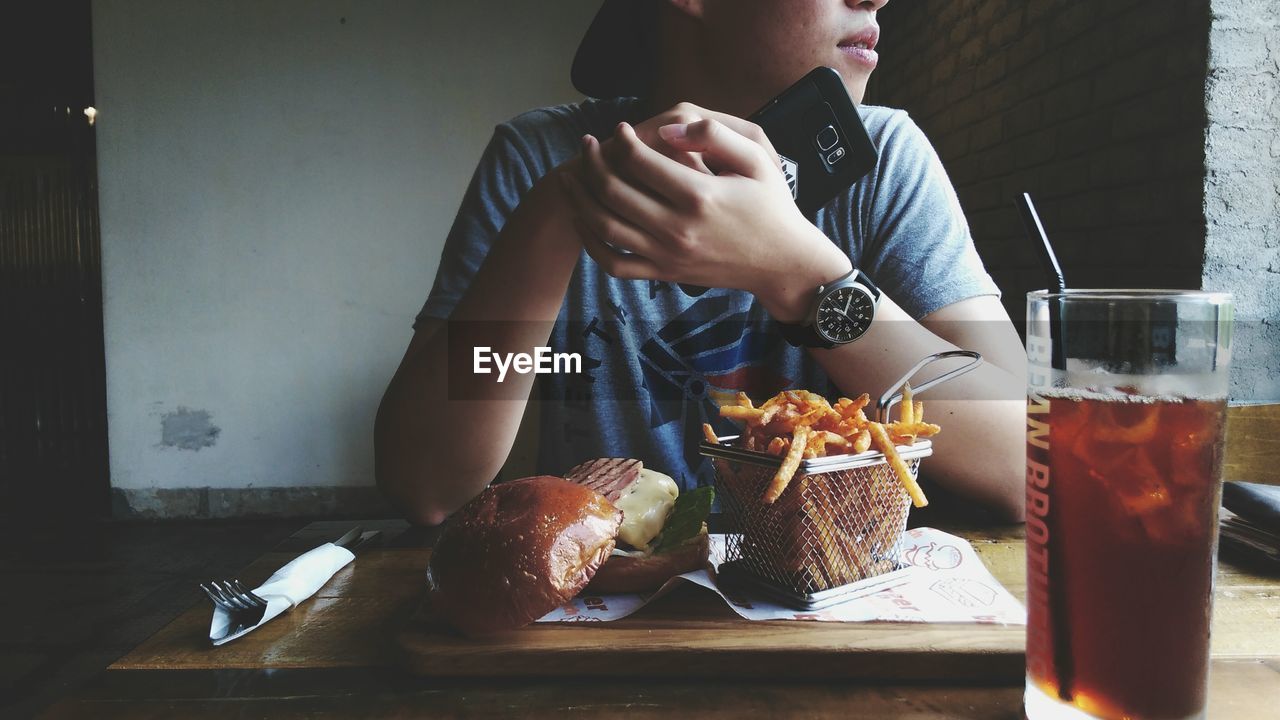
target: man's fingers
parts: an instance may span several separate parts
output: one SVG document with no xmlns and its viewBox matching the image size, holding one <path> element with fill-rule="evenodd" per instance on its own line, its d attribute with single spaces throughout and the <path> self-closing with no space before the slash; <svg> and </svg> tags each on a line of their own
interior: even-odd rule
<svg viewBox="0 0 1280 720">
<path fill-rule="evenodd" d="M 581 237 L 585 251 L 607 274 L 620 279 L 637 279 L 652 280 L 661 279 L 658 267 L 651 261 L 638 254 L 622 252 L 602 240 L 600 236 L 580 218 L 575 218 L 575 222 L 579 225 Z"/>
<path fill-rule="evenodd" d="M 701 153 L 708 168 L 718 173 L 731 173 L 758 179 L 765 179 L 778 172 L 777 156 L 767 147 L 744 135 L 717 119 L 706 119 L 687 124 L 672 124 L 659 128 L 659 132 L 664 141 L 677 150 Z"/>
<path fill-rule="evenodd" d="M 682 103 L 633 128 L 637 136 L 648 146 L 689 168 L 704 174 L 713 174 L 705 164 L 699 154 L 676 150 L 662 140 L 658 132 L 658 127 L 669 124 L 685 124 L 701 120 L 709 112 L 690 103 Z"/>
<path fill-rule="evenodd" d="M 701 156 L 695 153 L 681 152 L 675 151 L 664 143 L 661 150 L 663 154 L 692 169 L 703 174 L 710 175 L 715 175 L 705 164 Z"/>
<path fill-rule="evenodd" d="M 662 125 L 677 124 L 687 125 L 698 121 L 710 119 L 721 123 L 764 148 L 771 157 L 777 154 L 771 142 L 761 127 L 752 121 L 733 115 L 711 110 L 689 103 L 680 103 L 667 113 L 659 116 Z"/>
<path fill-rule="evenodd" d="M 747 138 L 756 142 L 769 150 L 773 149 L 767 137 L 761 128 L 753 122 L 733 115 L 704 108 L 691 103 L 680 103 L 666 113 L 658 116 L 662 125 L 675 124 L 690 124 L 698 121 L 710 119 L 720 122 Z"/>
<path fill-rule="evenodd" d="M 656 193 L 668 202 L 678 207 L 687 207 L 703 190 L 702 186 L 710 172 L 701 172 L 694 166 L 679 162 L 646 144 L 629 124 L 620 123 L 609 148 L 610 164 L 622 174 Z M 670 226 L 673 221 L 668 210 L 664 207 L 662 213 L 652 212 L 646 226 L 655 230 Z M 687 153 L 680 154 L 693 157 Z M 699 158 L 697 164 L 702 165 Z"/>
<path fill-rule="evenodd" d="M 642 255 L 637 253 L 636 249 L 652 246 L 652 240 L 601 205 L 591 194 L 570 168 L 559 175 L 574 210 L 574 222 L 578 229 L 580 238 L 587 253 L 609 275 L 622 279 L 659 279 L 659 271 L 656 265 Z"/>
<path fill-rule="evenodd" d="M 641 140 L 647 145 L 663 155 L 693 170 L 706 175 L 715 175 L 704 163 L 701 154 L 677 150 L 663 140 L 655 131 L 641 136 Z"/>
<path fill-rule="evenodd" d="M 583 237 L 584 247 L 590 239 L 605 247 L 609 247 L 612 254 L 621 256 L 627 253 L 642 253 L 651 251 L 654 243 L 648 235 L 601 205 L 582 184 L 571 170 L 560 174 L 561 179 L 575 211 L 575 221 Z"/>
<path fill-rule="evenodd" d="M 753 122 L 736 116 L 718 112 L 704 110 L 704 119 L 716 120 L 739 134 L 764 148 L 771 157 L 777 154 L 771 142 L 761 127 Z"/>
<path fill-rule="evenodd" d="M 583 138 L 583 146 L 580 179 L 587 189 L 603 207 L 645 232 L 650 232 L 670 221 L 670 213 L 663 200 L 651 194 L 652 184 L 630 172 L 619 173 L 605 157 L 601 145 L 593 136 L 588 135 Z M 622 154 L 629 156 L 636 152 L 636 148 L 629 148 Z M 609 144 L 617 145 L 616 139 Z M 637 140 L 635 144 L 644 145 Z"/>
</svg>

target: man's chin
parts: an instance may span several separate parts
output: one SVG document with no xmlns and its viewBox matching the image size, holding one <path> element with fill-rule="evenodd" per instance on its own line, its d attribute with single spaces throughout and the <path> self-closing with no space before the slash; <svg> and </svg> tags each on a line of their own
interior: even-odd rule
<svg viewBox="0 0 1280 720">
<path fill-rule="evenodd" d="M 862 66 L 850 67 L 847 63 L 837 68 L 847 92 L 855 104 L 861 104 L 865 96 L 867 85 L 873 71 Z"/>
<path fill-rule="evenodd" d="M 856 105 L 862 105 L 866 92 L 868 78 L 864 77 L 854 82 L 850 82 L 846 77 L 844 84 L 847 91 L 850 97 Z"/>
</svg>

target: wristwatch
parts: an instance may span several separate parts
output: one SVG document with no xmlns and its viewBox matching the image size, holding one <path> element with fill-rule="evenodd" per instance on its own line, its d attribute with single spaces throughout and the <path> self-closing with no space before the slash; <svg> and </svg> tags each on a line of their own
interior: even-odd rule
<svg viewBox="0 0 1280 720">
<path fill-rule="evenodd" d="M 881 295 L 880 291 L 865 274 L 855 268 L 835 281 L 818 287 L 814 304 L 802 324 L 778 323 L 780 331 L 785 340 L 793 346 L 802 347 L 830 348 L 852 342 L 864 334 L 870 327 Z"/>
</svg>

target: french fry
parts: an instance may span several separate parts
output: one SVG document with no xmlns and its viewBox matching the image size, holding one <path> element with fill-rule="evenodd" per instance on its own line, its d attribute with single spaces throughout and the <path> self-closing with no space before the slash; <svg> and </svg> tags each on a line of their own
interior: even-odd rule
<svg viewBox="0 0 1280 720">
<path fill-rule="evenodd" d="M 865 393 L 853 400 L 842 398 L 841 401 L 848 401 L 842 405 L 839 410 L 840 414 L 846 418 L 853 418 L 860 415 L 865 419 L 865 414 L 861 412 L 870 402 L 870 396 Z"/>
<path fill-rule="evenodd" d="M 854 438 L 866 428 L 866 422 L 860 422 L 856 419 L 848 419 L 837 422 L 835 430 L 836 432 L 847 438 Z"/>
<path fill-rule="evenodd" d="M 719 412 L 721 417 L 747 421 L 759 419 L 762 415 L 763 411 L 754 408 L 750 408 L 733 405 L 727 405 L 719 407 Z"/>
<path fill-rule="evenodd" d="M 868 429 L 864 428 L 859 433 L 853 443 L 853 453 L 861 453 L 869 450 L 872 442 L 870 433 Z"/>
<path fill-rule="evenodd" d="M 897 451 L 886 430 L 884 425 L 877 423 L 871 423 L 869 429 L 873 443 L 885 456 L 886 460 L 892 468 L 907 491 L 915 507 L 925 507 L 928 503 L 927 498 Z"/>
<path fill-rule="evenodd" d="M 848 439 L 838 433 L 827 430 L 821 430 L 814 434 L 821 440 L 824 445 L 835 445 L 842 449 L 848 449 L 852 444 Z"/>
<path fill-rule="evenodd" d="M 816 432 L 810 431 L 808 440 L 805 449 L 802 454 L 802 459 L 808 459 L 820 457 L 825 451 L 825 444 L 817 436 Z"/>
<path fill-rule="evenodd" d="M 784 455 L 789 449 L 790 443 L 788 439 L 780 437 L 775 437 L 770 442 L 765 451 L 773 455 L 780 456 Z"/>
<path fill-rule="evenodd" d="M 810 433 L 801 458 L 824 457 L 831 454 L 867 452 L 874 444 L 868 430 L 871 423 L 863 410 L 870 404 L 870 396 L 865 393 L 853 399 L 841 397 L 833 405 L 820 395 L 806 390 L 788 390 L 779 393 L 756 407 L 746 393 L 739 391 L 736 395 L 735 404 L 721 407 L 720 415 L 742 421 L 745 426 L 739 442 L 747 449 L 781 456 L 789 453 L 795 431 L 801 427 L 809 427 Z M 902 406 L 899 420 L 884 425 L 892 445 L 911 445 L 918 437 L 931 437 L 940 431 L 940 426 L 923 422 L 923 403 L 913 399 L 914 392 L 909 384 L 903 386 Z"/>
<path fill-rule="evenodd" d="M 764 504 L 771 505 L 778 500 L 786 489 L 800 465 L 810 432 L 808 426 L 800 425 L 794 429 L 790 447 L 779 468 L 766 491 L 763 500 Z"/>
<path fill-rule="evenodd" d="M 718 445 L 720 442 L 719 438 L 712 427 L 709 423 L 703 423 L 702 427 L 704 436 L 707 442 Z"/>
<path fill-rule="evenodd" d="M 808 411 L 799 416 L 797 423 L 812 426 L 817 424 L 822 420 L 826 418 L 828 410 L 820 407 Z"/>
<path fill-rule="evenodd" d="M 933 424 L 920 422 L 918 421 L 911 424 L 906 424 L 899 422 L 887 424 L 886 428 L 891 437 L 909 439 L 913 441 L 918 437 L 923 437 L 927 438 L 938 434 L 941 430 L 940 426 Z"/>
</svg>

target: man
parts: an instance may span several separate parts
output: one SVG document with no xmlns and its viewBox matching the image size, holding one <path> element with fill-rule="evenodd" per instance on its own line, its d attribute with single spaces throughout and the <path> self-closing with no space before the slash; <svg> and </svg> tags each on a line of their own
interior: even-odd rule
<svg viewBox="0 0 1280 720">
<path fill-rule="evenodd" d="M 541 346 L 580 353 L 587 365 L 582 375 L 543 376 L 541 470 L 560 474 L 576 461 L 598 456 L 633 456 L 689 485 L 710 481 L 710 469 L 695 452 L 701 422 L 716 419 L 715 403 L 741 389 L 758 400 L 788 386 L 828 394 L 879 393 L 924 355 L 957 347 L 981 351 L 988 363 L 930 394 L 929 417 L 943 426 L 923 478 L 1008 520 L 1022 518 L 1023 350 L 976 253 L 953 191 L 932 148 L 903 112 L 865 106 L 860 111 L 882 158 L 868 176 L 809 220 L 796 209 L 767 138 L 743 117 L 818 65 L 834 67 L 857 102 L 876 63 L 877 12 L 888 0 L 612 0 L 604 4 L 575 59 L 574 84 L 597 100 L 534 111 L 497 127 L 448 239 L 434 288 L 418 320 L 414 337 L 380 407 L 375 432 L 378 483 L 414 522 L 438 524 L 492 480 L 510 452 L 535 375 L 508 375 L 503 383 L 459 368 L 473 345 L 513 354 Z M 834 282 L 863 282 L 873 280 L 880 294 L 872 323 L 858 340 L 828 348 L 804 339 L 818 289 Z M 449 397 L 445 411 L 429 399 Z"/>
</svg>

